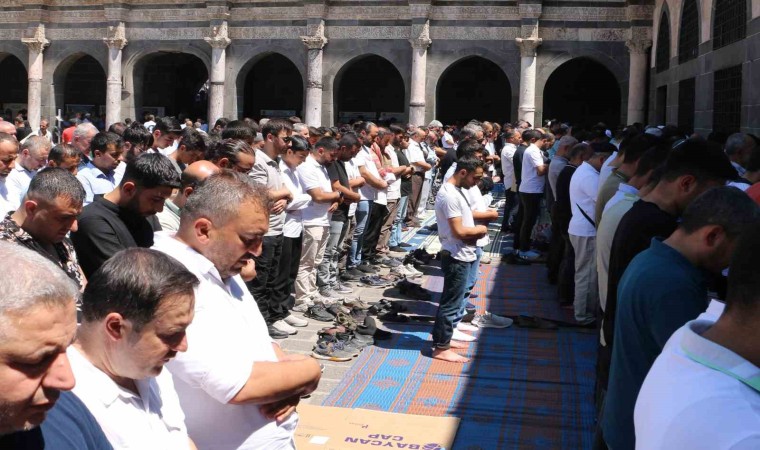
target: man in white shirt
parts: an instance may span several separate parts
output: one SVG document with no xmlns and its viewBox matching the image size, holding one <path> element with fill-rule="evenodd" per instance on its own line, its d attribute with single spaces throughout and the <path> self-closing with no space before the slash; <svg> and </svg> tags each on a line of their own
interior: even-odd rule
<svg viewBox="0 0 760 450">
<path fill-rule="evenodd" d="M 426 161 L 424 153 L 421 147 L 421 143 L 425 140 L 427 134 L 422 128 L 417 128 L 410 132 L 409 147 L 404 151 L 414 171 L 412 178 L 412 192 L 409 197 L 407 209 L 406 225 L 410 227 L 421 227 L 417 216 L 417 212 L 421 197 L 421 192 L 424 181 L 425 172 L 431 170 L 432 166 Z"/>
<path fill-rule="evenodd" d="M 45 119 L 41 119 L 39 123 L 39 129 L 34 131 L 25 137 L 21 142 L 22 144 L 27 141 L 30 137 L 37 136 L 41 137 L 48 141 L 49 145 L 52 146 L 53 142 L 53 133 L 49 131 L 49 122 Z"/>
<path fill-rule="evenodd" d="M 520 131 L 516 129 L 509 129 L 504 132 L 505 144 L 501 151 L 502 181 L 505 191 L 505 200 L 503 218 L 501 228 L 502 234 L 510 231 L 511 212 L 517 202 L 517 195 L 515 183 L 515 175 L 514 171 L 513 158 L 517 149 L 517 145 L 522 142 L 522 137 Z M 519 227 L 521 224 L 514 224 L 513 227 Z"/>
<path fill-rule="evenodd" d="M 162 370 L 165 364 L 187 348 L 186 330 L 194 316 L 194 289 L 198 284 L 198 278 L 177 261 L 163 253 L 151 249 L 133 248 L 119 252 L 106 262 L 89 279 L 84 293 L 82 309 L 83 320 L 78 330 L 77 339 L 67 352 L 77 383 L 73 391 L 94 415 L 114 448 L 168 449 L 194 448 L 188 437 L 183 414 L 169 372 Z"/>
<path fill-rule="evenodd" d="M 581 164 L 573 175 L 570 184 L 570 203 L 572 214 L 568 229 L 569 238 L 575 253 L 575 286 L 574 309 L 576 321 L 584 326 L 594 323 L 596 319 L 596 310 L 598 306 L 598 282 L 596 266 L 596 225 L 594 221 L 596 202 L 598 192 L 599 172 L 604 162 L 611 154 L 608 144 L 591 144 L 593 153 L 589 159 Z"/>
<path fill-rule="evenodd" d="M 425 140 L 421 143 L 421 147 L 425 156 L 425 161 L 431 165 L 431 170 L 425 171 L 424 180 L 420 196 L 420 199 L 417 212 L 418 219 L 421 219 L 426 210 L 432 188 L 434 178 L 437 176 L 437 167 L 439 159 L 436 152 L 436 146 L 437 136 L 434 132 L 429 131 Z"/>
<path fill-rule="evenodd" d="M 17 157 L 19 149 L 19 145 L 14 135 L 0 132 L 0 217 L 4 218 L 7 213 L 15 209 L 14 205 L 9 194 L 6 182 L 8 177 L 15 167 Z"/>
<path fill-rule="evenodd" d="M 178 120 L 174 117 L 161 117 L 156 120 L 155 125 L 151 131 L 153 138 L 153 143 L 148 152 L 157 152 L 166 155 L 173 153 L 176 149 L 176 142 L 181 134 L 182 129 Z"/>
<path fill-rule="evenodd" d="M 154 248 L 174 257 L 201 280 L 195 291 L 195 318 L 187 330 L 188 350 L 180 354 L 168 364 L 184 412 L 189 435 L 200 449 L 294 449 L 293 435 L 298 417 L 293 413 L 300 398 L 316 389 L 320 376 L 320 366 L 311 358 L 284 354 L 268 335 L 267 327 L 255 302 L 239 275 L 255 254 L 260 252 L 262 239 L 268 228 L 267 189 L 251 184 L 246 175 L 226 171 L 209 177 L 190 197 L 182 212 L 179 231 L 174 236 L 157 233 Z"/>
<path fill-rule="evenodd" d="M 32 179 L 40 168 L 45 167 L 47 163 L 48 155 L 51 149 L 50 141 L 43 137 L 37 136 L 32 136 L 24 141 L 21 145 L 15 167 L 8 176 L 6 182 L 10 201 L 13 203 L 14 209 L 19 207 Z"/>
<path fill-rule="evenodd" d="M 384 156 L 390 161 L 390 165 L 386 179 L 389 184 L 387 191 L 387 202 L 388 213 L 380 230 L 380 236 L 376 248 L 379 253 L 387 253 L 389 250 L 389 244 L 391 236 L 391 229 L 399 211 L 401 194 L 402 177 L 412 174 L 412 166 L 400 165 L 394 145 L 390 142 L 395 141 L 396 137 L 391 131 L 387 144 L 384 148 Z M 434 152 L 431 147 L 429 151 L 434 157 Z"/>
<path fill-rule="evenodd" d="M 543 135 L 539 130 L 532 129 L 522 132 L 522 140 L 529 145 L 523 155 L 521 170 L 521 181 L 519 187 L 519 194 L 521 214 L 521 221 L 515 249 L 519 259 L 529 262 L 540 255 L 530 250 L 531 236 L 533 228 L 539 216 L 541 200 L 543 196 L 545 183 L 545 176 L 548 170 L 548 165 L 541 150 L 543 143 Z"/>
<path fill-rule="evenodd" d="M 469 275 L 476 258 L 476 242 L 487 234 L 487 227 L 483 225 L 475 225 L 469 200 L 462 191 L 474 187 L 483 176 L 484 164 L 479 160 L 472 157 L 458 160 L 456 173 L 440 189 L 436 198 L 436 219 L 442 247 L 441 256 L 441 266 L 443 271 L 444 285 L 432 333 L 434 350 L 432 354 L 433 358 L 449 362 L 466 363 L 468 359 L 456 353 L 453 349 L 466 348 L 466 344 L 452 340 L 454 325 L 462 305 Z"/>
<path fill-rule="evenodd" d="M 672 335 L 649 371 L 637 398 L 634 415 L 636 448 L 649 450 L 668 449 L 760 449 L 760 429 L 757 425 L 760 418 L 760 347 L 757 337 L 757 330 L 760 324 L 760 279 L 757 275 L 760 236 L 755 230 L 745 232 L 738 240 L 731 260 L 725 311 L 716 321 L 702 315 L 699 319 L 689 322 Z"/>
<path fill-rule="evenodd" d="M 114 133 L 108 132 L 103 132 L 94 136 L 91 141 L 92 159 L 83 166 L 78 169 L 77 178 L 82 184 L 86 193 L 85 206 L 93 202 L 96 195 L 104 195 L 114 190 L 117 185 L 115 178 L 115 170 L 123 159 L 123 142 L 120 136 Z"/>
</svg>

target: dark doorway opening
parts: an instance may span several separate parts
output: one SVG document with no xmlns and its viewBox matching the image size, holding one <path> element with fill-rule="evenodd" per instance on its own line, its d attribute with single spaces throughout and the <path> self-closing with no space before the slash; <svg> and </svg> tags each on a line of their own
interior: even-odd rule
<svg viewBox="0 0 760 450">
<path fill-rule="evenodd" d="M 335 92 L 336 118 L 337 123 L 347 123 L 354 120 L 390 121 L 405 122 L 406 118 L 404 101 L 405 97 L 404 81 L 395 66 L 381 56 L 370 55 L 353 60 L 349 66 L 343 69 L 338 75 L 335 82 L 336 88 Z"/>
<path fill-rule="evenodd" d="M 64 115 L 69 115 L 75 113 L 89 113 L 96 118 L 105 117 L 106 87 L 106 74 L 99 62 L 91 56 L 84 55 L 72 63 L 65 75 L 63 95 L 63 103 Z"/>
<path fill-rule="evenodd" d="M 563 64 L 552 73 L 546 83 L 543 95 L 543 118 L 567 121 L 577 126 L 590 127 L 599 122 L 603 122 L 610 127 L 615 127 L 620 124 L 621 112 L 621 103 L 620 86 L 612 73 L 600 63 L 587 58 L 576 58 Z"/>
<path fill-rule="evenodd" d="M 664 125 L 666 121 L 667 101 L 667 85 L 657 87 L 656 93 L 655 104 L 655 120 L 657 125 Z"/>
<path fill-rule="evenodd" d="M 147 57 L 141 63 L 141 67 L 135 70 L 137 74 L 142 73 L 142 100 L 137 112 L 140 118 L 145 111 L 158 115 L 173 116 L 180 118 L 205 118 L 207 114 L 208 98 L 208 73 L 205 65 L 198 57 L 189 54 L 161 52 Z"/>
<path fill-rule="evenodd" d="M 6 54 L 0 57 L 0 71 L 3 81 L 0 85 L 0 105 L 2 108 L 1 114 L 5 120 L 12 121 L 19 111 L 25 109 L 28 98 L 28 78 L 26 69 L 22 62 L 15 56 Z"/>
<path fill-rule="evenodd" d="M 482 57 L 470 57 L 455 63 L 443 73 L 438 84 L 436 95 L 436 119 L 441 120 L 444 124 L 465 123 L 473 119 L 491 121 L 502 123 L 510 121 L 512 108 L 511 103 L 511 86 L 506 75 L 498 65 Z"/>
<path fill-rule="evenodd" d="M 302 77 L 296 66 L 285 56 L 278 54 L 272 54 L 265 57 L 253 65 L 245 79 L 244 96 L 244 115 L 258 120 L 262 117 L 289 117 L 295 115 L 300 117 L 302 113 L 304 88 Z"/>
</svg>

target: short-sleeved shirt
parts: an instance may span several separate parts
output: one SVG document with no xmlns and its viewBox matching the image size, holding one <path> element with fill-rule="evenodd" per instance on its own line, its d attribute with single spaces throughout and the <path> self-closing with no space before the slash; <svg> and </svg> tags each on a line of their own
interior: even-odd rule
<svg viewBox="0 0 760 450">
<path fill-rule="evenodd" d="M 515 176 L 513 159 L 517 149 L 515 145 L 507 142 L 502 149 L 500 154 L 502 168 L 503 184 L 507 190 L 512 188 L 515 181 Z"/>
<path fill-rule="evenodd" d="M 462 190 L 451 183 L 445 181 L 439 190 L 436 199 L 435 212 L 442 249 L 450 252 L 453 258 L 462 262 L 471 262 L 476 260 L 476 246 L 467 244 L 461 240 L 454 237 L 448 219 L 461 217 L 462 225 L 466 227 L 474 227 L 474 223 L 471 206 L 468 200 Z"/>
<path fill-rule="evenodd" d="M 17 163 L 13 170 L 9 174 L 6 181 L 9 194 L 9 199 L 12 203 L 15 210 L 20 206 L 32 180 L 38 171 L 34 170 L 28 170 L 19 164 Z"/>
<path fill-rule="evenodd" d="M 357 167 L 355 164 L 354 160 L 349 160 L 351 161 L 346 162 L 344 167 L 345 167 L 348 177 L 349 181 L 354 180 L 362 176 L 361 175 Z M 357 202 L 353 202 L 349 205 L 348 214 L 348 218 L 354 217 L 358 204 Z"/>
<path fill-rule="evenodd" d="M 412 184 L 411 177 L 401 179 L 400 192 L 401 197 L 409 196 L 412 191 Z M 395 150 L 396 155 L 400 166 L 409 166 L 410 164 L 405 154 L 400 150 Z"/>
<path fill-rule="evenodd" d="M 164 209 L 155 215 L 161 226 L 162 230 L 167 231 L 175 231 L 179 230 L 181 210 L 171 199 L 166 199 L 164 202 Z"/>
<path fill-rule="evenodd" d="M 326 168 L 310 155 L 296 170 L 304 191 L 308 193 L 308 191 L 319 187 L 323 192 L 328 193 L 333 192 L 329 175 Z M 312 197 L 312 200 L 308 206 L 302 210 L 303 226 L 329 226 L 329 223 L 331 214 L 329 210 L 331 206 L 331 202 L 321 203 L 315 202 Z"/>
<path fill-rule="evenodd" d="M 714 321 L 700 319 L 686 324 L 672 335 L 650 370 L 639 393 L 634 414 L 637 448 L 644 450 L 664 450 L 675 449 L 708 450 L 718 449 L 751 450 L 760 448 L 760 392 L 736 378 L 757 379 L 760 375 L 760 368 L 728 349 L 703 337 L 704 333 L 714 325 Z M 704 361 L 723 370 L 717 370 L 696 360 Z"/>
<path fill-rule="evenodd" d="M 425 157 L 420 145 L 420 144 L 415 141 L 410 139 L 408 147 L 404 151 L 410 163 L 413 167 L 415 172 L 422 172 L 424 170 L 414 164 L 420 162 L 425 162 Z"/>
<path fill-rule="evenodd" d="M 476 185 L 465 191 L 464 191 L 468 199 L 472 211 L 483 212 L 487 211 L 490 203 L 486 203 L 485 197 L 483 195 L 477 185 Z M 476 246 L 482 248 L 490 243 L 490 239 L 488 233 L 485 236 L 477 240 Z"/>
<path fill-rule="evenodd" d="M 527 146 L 523 145 L 518 145 L 512 158 L 515 177 L 516 186 L 520 193 L 519 188 L 521 184 L 522 180 L 522 168 L 524 156 Z"/>
<path fill-rule="evenodd" d="M 651 247 L 637 255 L 630 264 L 619 284 L 614 345 L 612 349 L 612 361 L 602 423 L 604 439 L 611 449 L 633 449 L 635 438 L 633 416 L 636 398 L 650 368 L 672 334 L 687 322 L 696 319 L 708 306 L 707 285 L 707 274 L 695 266 L 675 249 L 658 239 L 652 239 Z"/>
<path fill-rule="evenodd" d="M 570 184 L 573 176 L 577 169 L 577 165 L 567 164 L 560 173 L 557 179 L 556 187 L 555 216 L 557 220 L 559 229 L 564 235 L 567 232 L 572 214 L 570 198 Z"/>
<path fill-rule="evenodd" d="M 308 206 L 312 200 L 310 195 L 304 192 L 304 191 L 295 169 L 291 169 L 282 159 L 280 162 L 280 168 L 282 172 L 285 186 L 291 193 L 293 198 L 286 207 L 286 217 L 283 229 L 283 236 L 290 238 L 297 238 L 301 236 L 303 227 L 302 220 L 302 210 Z"/>
<path fill-rule="evenodd" d="M 348 174 L 346 170 L 346 163 L 342 161 L 334 161 L 327 169 L 328 174 L 331 182 L 337 181 L 344 187 L 350 189 Z M 346 223 L 348 217 L 348 213 L 351 203 L 341 203 L 338 207 L 332 214 L 331 221 Z"/>
<path fill-rule="evenodd" d="M 254 164 L 249 174 L 252 180 L 259 185 L 266 186 L 269 191 L 276 191 L 282 189 L 283 185 L 282 175 L 279 166 L 278 160 L 273 160 L 264 152 L 257 149 L 256 151 Z M 284 211 L 278 214 L 269 213 L 269 229 L 265 236 L 274 236 L 281 235 L 286 213 Z"/>
<path fill-rule="evenodd" d="M 293 435 L 298 421 L 298 414 L 293 414 L 280 424 L 263 416 L 256 404 L 233 405 L 229 403 L 245 385 L 249 379 L 255 363 L 259 361 L 276 362 L 277 358 L 263 318 L 254 299 L 239 275 L 223 280 L 212 262 L 171 235 L 159 233 L 153 248 L 174 257 L 199 278 L 200 283 L 195 289 L 195 317 L 187 331 L 188 349 L 169 362 L 166 367 L 172 373 L 176 390 L 185 414 L 185 421 L 190 437 L 200 449 L 228 449 L 232 448 L 266 450 L 294 449 Z"/>
<path fill-rule="evenodd" d="M 545 164 L 541 150 L 535 145 L 531 144 L 525 151 L 522 161 L 521 170 L 521 179 L 519 192 L 526 193 L 543 193 L 545 184 L 545 176 L 537 174 L 537 168 Z"/>
<path fill-rule="evenodd" d="M 569 192 L 572 217 L 569 223 L 568 233 L 571 235 L 585 237 L 592 237 L 596 235 L 596 229 L 593 220 L 595 213 L 598 188 L 599 172 L 587 162 L 583 162 L 574 173 L 571 180 Z"/>
<path fill-rule="evenodd" d="M 78 255 L 79 261 L 86 277 L 90 277 L 105 261 L 119 251 L 128 248 L 137 247 L 150 248 L 153 244 L 154 225 L 146 218 L 138 215 L 109 201 L 102 197 L 97 197 L 94 202 L 84 208 L 78 219 L 78 231 L 71 233 L 71 238 Z"/>
<path fill-rule="evenodd" d="M 353 159 L 354 164 L 359 171 L 363 167 L 373 176 L 379 179 L 380 177 L 379 172 L 371 156 L 372 151 L 368 146 L 363 146 L 362 148 Z M 364 201 L 366 200 L 373 201 L 377 198 L 377 190 L 368 183 L 365 183 L 359 190 L 361 200 Z"/>
<path fill-rule="evenodd" d="M 93 414 L 111 443 L 118 448 L 163 449 L 171 448 L 182 449 L 189 449 L 189 440 L 184 421 L 184 414 L 180 406 L 170 373 L 164 369 L 158 376 L 134 381 L 138 392 L 133 392 L 118 385 L 105 373 L 95 366 L 74 346 L 69 346 L 67 353 L 77 383 L 73 391 Z"/>
<path fill-rule="evenodd" d="M 48 413 L 44 421 L 40 426 L 28 431 L 22 431 L 0 436 L 0 448 L 16 450 L 112 450 L 113 448 L 93 415 L 76 395 L 69 391 L 63 391 L 54 406 Z"/>
<path fill-rule="evenodd" d="M 93 202 L 95 196 L 102 196 L 112 191 L 116 186 L 115 176 L 114 172 L 104 173 L 90 162 L 87 162 L 84 167 L 80 168 L 77 174 L 77 178 L 84 188 L 86 195 L 84 205 L 87 205 Z"/>
<path fill-rule="evenodd" d="M 388 175 L 386 177 L 386 181 L 388 182 L 387 195 L 387 200 L 398 200 L 401 196 L 401 177 L 395 175 L 389 171 Z M 391 167 L 396 168 L 400 167 L 399 161 L 393 146 L 389 145 L 385 148 L 385 153 L 391 161 Z M 430 171 L 426 172 L 430 174 Z"/>
</svg>

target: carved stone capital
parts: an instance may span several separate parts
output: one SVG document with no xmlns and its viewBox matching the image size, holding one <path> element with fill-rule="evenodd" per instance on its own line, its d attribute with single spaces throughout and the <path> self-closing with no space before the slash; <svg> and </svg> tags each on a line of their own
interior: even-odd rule
<svg viewBox="0 0 760 450">
<path fill-rule="evenodd" d="M 413 48 L 426 50 L 432 43 L 430 36 L 429 27 L 429 21 L 426 21 L 422 28 L 420 34 L 415 38 L 409 40 L 409 41 Z"/>
<path fill-rule="evenodd" d="M 317 27 L 312 35 L 300 36 L 303 43 L 309 50 L 322 50 L 329 40 L 325 37 L 324 28 L 324 21 L 320 21 L 319 25 Z"/>
<path fill-rule="evenodd" d="M 519 48 L 522 57 L 535 57 L 537 48 L 542 44 L 542 38 L 519 38 L 519 37 L 515 39 L 516 44 Z"/>
<path fill-rule="evenodd" d="M 222 21 L 221 25 L 213 26 L 211 32 L 211 36 L 203 38 L 212 48 L 224 49 L 231 44 L 231 40 L 228 34 L 228 25 L 226 21 Z"/>
<path fill-rule="evenodd" d="M 115 26 L 109 26 L 108 29 L 107 37 L 102 40 L 108 48 L 118 49 L 121 50 L 127 45 L 128 41 L 125 36 L 125 27 L 123 22 L 121 22 Z"/>
<path fill-rule="evenodd" d="M 652 44 L 652 41 L 647 39 L 630 39 L 626 41 L 626 45 L 628 49 L 631 54 L 645 54 Z"/>
<path fill-rule="evenodd" d="M 306 86 L 307 89 L 317 89 L 321 90 L 323 89 L 323 85 L 320 81 L 312 80 L 308 80 Z"/>
<path fill-rule="evenodd" d="M 51 43 L 46 39 L 45 34 L 45 27 L 43 24 L 39 24 L 35 29 L 32 37 L 24 38 L 21 39 L 22 43 L 26 45 L 29 49 L 37 53 L 42 53 L 46 47 Z"/>
</svg>

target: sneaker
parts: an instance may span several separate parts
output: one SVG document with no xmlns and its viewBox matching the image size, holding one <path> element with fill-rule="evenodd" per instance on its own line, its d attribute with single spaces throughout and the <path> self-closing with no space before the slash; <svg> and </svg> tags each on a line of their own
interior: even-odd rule
<svg viewBox="0 0 760 450">
<path fill-rule="evenodd" d="M 390 252 L 406 253 L 408 252 L 407 248 L 400 245 L 395 246 L 389 248 Z"/>
<path fill-rule="evenodd" d="M 365 275 L 365 273 L 361 271 L 356 268 L 351 268 L 344 271 L 341 275 L 341 279 L 349 281 L 355 281 Z"/>
<path fill-rule="evenodd" d="M 280 330 L 274 327 L 274 325 L 269 325 L 268 328 L 268 332 L 269 336 L 273 339 L 284 339 L 288 337 L 289 335 L 288 333 Z"/>
<path fill-rule="evenodd" d="M 523 252 L 521 251 L 519 252 L 519 256 L 529 260 L 533 260 L 538 258 L 542 255 L 541 254 L 531 250 Z"/>
<path fill-rule="evenodd" d="M 294 306 L 291 310 L 295 312 L 304 313 L 309 309 L 309 307 L 313 306 L 314 304 L 313 302 L 309 300 L 310 301 L 305 301 L 302 303 Z"/>
<path fill-rule="evenodd" d="M 411 277 L 413 278 L 417 278 L 423 276 L 423 272 L 420 271 L 414 267 L 415 266 L 411 264 L 407 264 L 404 266 L 407 270 L 407 271 L 411 273 Z"/>
<path fill-rule="evenodd" d="M 357 269 L 365 274 L 373 274 L 378 272 L 378 270 L 367 262 L 363 262 L 358 266 L 355 268 Z"/>
<path fill-rule="evenodd" d="M 322 322 L 333 322 L 335 318 L 330 314 L 326 310 L 324 306 L 320 305 L 314 305 L 309 307 L 307 311 L 304 314 L 305 317 L 313 319 Z"/>
<path fill-rule="evenodd" d="M 320 302 L 326 305 L 333 304 L 341 300 L 342 297 L 330 289 L 323 289 L 319 291 L 315 298 L 314 297 L 315 302 Z"/>
<path fill-rule="evenodd" d="M 390 272 L 392 274 L 396 274 L 403 277 L 410 277 L 414 274 L 408 270 L 408 265 L 401 265 L 391 269 Z"/>
<path fill-rule="evenodd" d="M 335 333 L 335 334 L 324 332 L 318 332 L 318 342 L 326 342 L 333 343 L 335 347 L 352 353 L 352 356 L 356 357 L 366 346 L 354 341 L 352 338 L 353 334 L 349 333 Z"/>
<path fill-rule="evenodd" d="M 312 351 L 311 356 L 317 359 L 327 360 L 337 362 L 343 362 L 350 361 L 353 357 L 352 352 L 346 351 L 339 342 L 318 342 Z"/>
<path fill-rule="evenodd" d="M 305 327 L 310 323 L 306 320 L 291 314 L 288 315 L 288 316 L 281 320 L 285 321 L 284 322 L 292 327 Z"/>
<path fill-rule="evenodd" d="M 461 331 L 466 331 L 473 332 L 478 330 L 479 328 L 476 326 L 464 322 L 460 322 L 457 326 L 457 329 Z"/>
<path fill-rule="evenodd" d="M 270 326 L 278 330 L 286 333 L 289 335 L 293 335 L 297 334 L 298 331 L 293 327 L 288 324 L 283 320 L 279 320 L 275 322 Z"/>
<path fill-rule="evenodd" d="M 462 342 L 471 342 L 477 340 L 477 338 L 473 336 L 467 334 L 457 329 L 453 329 L 453 334 L 451 339 L 454 340 Z"/>
<path fill-rule="evenodd" d="M 357 308 L 364 310 L 368 310 L 370 307 L 370 305 L 363 301 L 359 298 L 352 298 L 350 299 L 344 299 L 342 303 L 343 303 L 343 305 L 348 307 Z"/>
<path fill-rule="evenodd" d="M 353 289 L 352 289 L 348 286 L 342 283 L 339 282 L 331 289 L 335 292 L 339 294 L 349 294 L 353 293 Z"/>
<path fill-rule="evenodd" d="M 392 268 L 397 267 L 402 265 L 401 261 L 395 258 L 386 258 L 381 262 L 381 266 L 383 267 Z"/>
<path fill-rule="evenodd" d="M 472 322 L 475 325 L 481 328 L 507 328 L 513 324 L 513 320 L 509 318 L 500 316 L 490 313 L 486 311 L 483 315 L 476 315 Z"/>
</svg>

